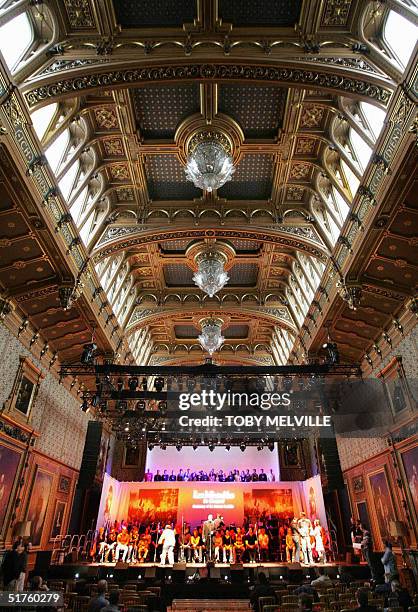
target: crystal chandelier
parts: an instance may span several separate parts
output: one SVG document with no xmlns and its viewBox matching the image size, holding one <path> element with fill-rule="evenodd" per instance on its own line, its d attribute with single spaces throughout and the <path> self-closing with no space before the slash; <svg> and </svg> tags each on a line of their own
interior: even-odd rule
<svg viewBox="0 0 418 612">
<path fill-rule="evenodd" d="M 210 250 L 200 253 L 196 258 L 196 262 L 198 266 L 198 271 L 193 275 L 193 280 L 198 287 L 206 293 L 209 297 L 213 297 L 225 285 L 229 279 L 228 274 L 224 271 L 224 266 L 227 260 L 226 256 L 222 252 L 214 250 Z"/>
<path fill-rule="evenodd" d="M 226 140 L 220 137 L 216 138 L 212 133 L 201 133 L 196 136 L 195 146 L 190 148 L 185 170 L 186 178 L 192 182 L 198 188 L 210 192 L 223 186 L 226 182 L 230 180 L 235 170 Z"/>
<path fill-rule="evenodd" d="M 206 318 L 201 321 L 202 332 L 198 338 L 201 345 L 207 352 L 211 355 L 220 348 L 224 341 L 224 338 L 221 333 L 223 322 L 221 319 L 211 318 Z"/>
</svg>

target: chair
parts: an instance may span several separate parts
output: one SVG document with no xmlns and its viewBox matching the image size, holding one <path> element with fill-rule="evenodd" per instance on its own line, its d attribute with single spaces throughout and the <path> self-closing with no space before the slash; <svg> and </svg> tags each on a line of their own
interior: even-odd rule
<svg viewBox="0 0 418 612">
<path fill-rule="evenodd" d="M 282 597 L 282 605 L 285 604 L 289 603 L 292 604 L 298 604 L 298 596 L 296 595 L 285 595 L 283 596 Z"/>
<path fill-rule="evenodd" d="M 89 607 L 90 597 L 88 596 L 81 596 L 77 595 L 74 599 L 72 608 L 73 612 L 87 612 Z"/>
<path fill-rule="evenodd" d="M 259 612 L 264 612 L 264 607 L 270 605 L 275 605 L 276 603 L 275 598 L 271 596 L 263 596 L 258 599 L 258 608 Z"/>
</svg>

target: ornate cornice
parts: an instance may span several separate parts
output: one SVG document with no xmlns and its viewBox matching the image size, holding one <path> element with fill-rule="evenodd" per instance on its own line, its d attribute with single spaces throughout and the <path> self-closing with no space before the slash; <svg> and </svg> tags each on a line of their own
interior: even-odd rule
<svg viewBox="0 0 418 612">
<path fill-rule="evenodd" d="M 197 312 L 195 304 L 194 306 L 184 303 L 174 309 L 171 304 L 151 308 L 144 308 L 136 307 L 131 316 L 126 328 L 127 337 L 137 329 L 148 325 L 157 319 L 160 323 L 163 319 L 171 318 L 176 315 L 181 316 L 193 316 L 197 313 L 200 318 L 211 317 L 224 317 L 228 315 L 246 315 L 276 325 L 283 327 L 295 334 L 296 330 L 290 315 L 286 307 L 276 307 L 252 306 L 244 304 L 235 307 L 228 305 L 219 306 L 215 304 L 201 308 Z"/>
<path fill-rule="evenodd" d="M 379 82 L 374 76 L 372 81 L 352 75 L 336 74 L 335 70 L 331 71 L 282 66 L 271 66 L 259 63 L 227 63 L 223 61 L 218 63 L 192 63 L 155 65 L 133 66 L 128 68 L 111 70 L 74 76 L 69 75 L 64 79 L 52 79 L 36 87 L 30 86 L 24 93 L 25 99 L 31 109 L 44 102 L 48 103 L 60 98 L 94 90 L 114 89 L 118 87 L 137 87 L 147 83 L 193 81 L 239 81 L 275 84 L 300 88 L 312 88 L 328 90 L 345 95 L 352 95 L 365 100 L 370 99 L 384 106 L 388 105 L 392 92 L 387 82 Z"/>
<path fill-rule="evenodd" d="M 110 226 L 102 237 L 94 254 L 94 261 L 97 263 L 108 256 L 135 246 L 187 237 L 194 239 L 217 238 L 249 238 L 273 244 L 278 244 L 305 252 L 325 262 L 328 258 L 328 254 L 314 228 L 280 225 L 272 226 L 268 229 L 252 227 L 252 228 L 237 226 L 233 228 L 178 228 L 163 232 L 139 226 Z M 314 245 L 311 236 L 316 238 Z"/>
</svg>

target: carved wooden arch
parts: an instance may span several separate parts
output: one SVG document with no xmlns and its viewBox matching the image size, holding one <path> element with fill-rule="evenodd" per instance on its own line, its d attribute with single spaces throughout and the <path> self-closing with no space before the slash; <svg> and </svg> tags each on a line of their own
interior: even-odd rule
<svg viewBox="0 0 418 612">
<path fill-rule="evenodd" d="M 214 238 L 224 239 L 239 238 L 256 240 L 301 251 L 318 259 L 325 263 L 328 261 L 329 253 L 325 245 L 309 240 L 302 235 L 305 227 L 285 226 L 273 226 L 268 229 L 244 226 L 214 228 L 175 228 L 162 232 L 155 229 L 145 230 L 137 226 L 127 226 L 122 228 L 119 236 L 115 233 L 114 237 L 108 240 L 100 239 L 98 244 L 94 249 L 92 255 L 96 264 L 107 257 L 142 245 L 183 238 L 197 239 Z M 307 230 L 311 228 L 306 226 Z"/>
<path fill-rule="evenodd" d="M 311 65 L 303 66 L 296 66 L 284 61 L 279 62 L 273 59 L 260 62 L 234 62 L 230 60 L 214 60 L 210 63 L 191 62 L 186 59 L 158 65 L 150 64 L 147 58 L 142 61 L 137 59 L 128 69 L 125 63 L 106 64 L 106 69 L 87 68 L 79 70 L 77 75 L 71 75 L 70 70 L 65 75 L 57 74 L 39 80 L 35 86 L 32 82 L 21 87 L 29 108 L 33 109 L 67 97 L 71 97 L 78 93 L 89 93 L 99 90 L 114 90 L 119 88 L 138 87 L 151 83 L 190 82 L 248 82 L 264 84 L 273 84 L 301 89 L 312 88 L 358 98 L 386 108 L 392 95 L 393 85 L 386 79 L 377 75 L 365 74 L 360 78 L 355 74 L 339 69 L 338 65 L 322 66 L 320 70 Z"/>
<path fill-rule="evenodd" d="M 199 308 L 198 313 L 200 317 L 211 316 L 216 316 L 220 318 L 227 316 L 243 316 L 247 315 L 277 326 L 281 326 L 294 334 L 297 332 L 295 325 L 291 322 L 280 317 L 274 313 L 280 309 L 274 307 L 263 310 L 262 307 L 251 307 L 247 305 L 242 305 L 235 307 L 229 305 L 226 307 L 215 304 L 211 304 L 203 308 Z M 146 309 L 143 310 L 144 315 L 138 320 L 131 321 L 135 314 L 136 310 L 134 310 L 128 323 L 125 329 L 126 338 L 135 332 L 139 328 L 146 327 L 153 323 L 162 321 L 166 319 L 171 319 L 175 316 L 182 318 L 196 316 L 197 310 L 184 303 L 181 306 L 174 308 L 171 304 L 166 307 L 161 307 Z"/>
</svg>

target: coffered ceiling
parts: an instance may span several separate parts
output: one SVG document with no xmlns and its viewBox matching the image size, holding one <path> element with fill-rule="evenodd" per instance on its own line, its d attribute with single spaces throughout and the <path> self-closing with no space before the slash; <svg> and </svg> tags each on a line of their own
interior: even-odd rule
<svg viewBox="0 0 418 612">
<path fill-rule="evenodd" d="M 276 363 L 272 345 L 276 330 L 285 330 L 292 345 L 299 338 L 304 322 L 296 316 L 288 295 L 296 264 L 305 268 L 309 260 L 321 276 L 336 246 L 314 214 L 312 205 L 320 199 L 318 187 L 322 180 L 335 181 L 331 169 L 340 146 L 335 137 L 335 121 L 354 122 L 347 108 L 361 100 L 387 111 L 395 98 L 399 80 L 375 51 L 360 53 L 365 40 L 359 28 L 366 8 L 354 0 L 299 1 L 295 0 L 135 0 L 103 0 L 49 0 L 45 17 L 56 24 L 56 35 L 45 53 L 37 55 L 16 77 L 17 94 L 24 109 L 30 112 L 57 102 L 57 112 L 40 144 L 44 151 L 64 126 L 81 120 L 84 132 L 77 156 L 91 156 L 90 179 L 101 183 L 101 197 L 97 200 L 98 224 L 85 240 L 84 257 L 97 268 L 93 276 L 121 254 L 129 272 L 131 302 L 116 332 L 127 341 L 122 359 L 133 360 L 127 343 L 138 329 L 147 329 L 152 339 L 151 363 L 201 362 L 203 355 L 198 343 L 199 322 L 205 315 L 223 318 L 225 343 L 216 360 L 222 363 Z M 338 297 L 327 322 L 341 339 L 344 360 L 360 360 L 368 348 L 366 341 L 380 332 L 401 302 L 411 297 L 416 280 L 416 259 L 411 253 L 413 234 L 413 199 L 410 194 L 397 215 L 388 217 L 385 236 L 375 245 L 376 254 L 353 276 L 374 288 L 392 285 L 393 271 L 398 278 L 395 296 L 382 303 L 377 291 L 363 292 L 367 299 L 364 312 L 349 310 Z M 184 169 L 184 142 L 193 120 L 209 127 L 219 121 L 230 130 L 237 148 L 236 170 L 231 181 L 215 192 L 203 192 L 186 179 Z M 187 250 L 197 242 L 227 242 L 235 251 L 227 285 L 213 298 L 208 298 L 193 284 L 193 263 Z M 27 226 L 15 229 L 32 260 L 19 270 L 18 283 L 45 281 L 58 274 L 39 245 L 34 243 Z M 8 268 L 17 269 L 16 251 L 1 258 L 0 282 L 11 296 L 15 287 Z M 60 328 L 55 318 L 41 317 L 32 301 L 25 312 L 37 327 Z M 79 314 L 65 312 L 79 338 L 85 339 L 86 329 Z M 322 336 L 309 331 L 312 351 L 319 351 Z M 0 206 L 2 216 L 8 205 L 5 191 Z M 56 342 L 64 360 L 73 358 Z M 302 359 L 296 351 L 292 359 Z"/>
</svg>

